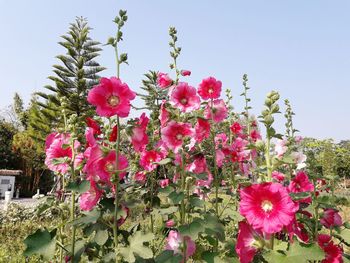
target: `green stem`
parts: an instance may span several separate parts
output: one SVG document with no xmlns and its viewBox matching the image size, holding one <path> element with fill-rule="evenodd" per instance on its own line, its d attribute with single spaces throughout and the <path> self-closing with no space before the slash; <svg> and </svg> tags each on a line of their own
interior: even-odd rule
<svg viewBox="0 0 350 263">
<path fill-rule="evenodd" d="M 272 170 L 270 156 L 270 137 L 268 133 L 267 135 L 267 139 L 266 144 L 265 155 L 267 171 L 267 181 L 270 182 L 272 181 Z"/>
<path fill-rule="evenodd" d="M 184 163 L 184 154 L 182 150 L 181 155 L 181 188 L 182 192 L 185 192 L 186 177 Z M 186 215 L 185 206 L 185 202 L 183 199 L 181 202 L 180 223 L 183 224 L 185 223 Z"/>
<path fill-rule="evenodd" d="M 71 217 L 71 221 L 72 223 L 75 219 L 75 205 L 76 199 L 75 192 L 76 191 L 72 190 L 71 195 L 71 212 L 70 210 Z M 72 263 L 74 263 L 75 248 L 76 236 L 76 227 L 74 224 L 72 227 L 72 242 L 71 246 L 72 254 Z M 72 165 L 71 163 L 72 175 L 71 180 L 74 184 L 75 180 L 75 169 L 74 167 L 75 157 L 74 140 L 73 140 L 71 145 L 72 153 Z"/>
</svg>

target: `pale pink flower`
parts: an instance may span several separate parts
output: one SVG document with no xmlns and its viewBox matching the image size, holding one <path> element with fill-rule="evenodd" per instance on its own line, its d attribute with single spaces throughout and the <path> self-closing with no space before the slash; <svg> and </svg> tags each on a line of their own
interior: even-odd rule
<svg viewBox="0 0 350 263">
<path fill-rule="evenodd" d="M 179 109 L 183 112 L 191 112 L 198 109 L 200 106 L 200 100 L 199 96 L 197 96 L 196 90 L 195 88 L 190 86 L 186 83 L 184 82 L 180 82 L 173 88 L 170 97 L 170 104 L 175 107 Z"/>
<path fill-rule="evenodd" d="M 285 176 L 283 173 L 277 171 L 273 171 L 272 174 L 272 178 L 276 180 L 278 182 L 282 182 L 284 180 Z"/>
<path fill-rule="evenodd" d="M 193 240 L 189 237 L 188 236 L 182 237 L 180 233 L 174 230 L 171 230 L 168 235 L 166 239 L 166 245 L 165 249 L 174 251 L 175 254 L 179 254 L 184 255 L 184 251 L 181 251 L 184 246 L 183 245 L 184 241 L 186 244 L 186 259 L 187 259 L 192 256 L 195 252 L 196 248 L 196 246 Z"/>
<path fill-rule="evenodd" d="M 143 113 L 138 120 L 135 127 L 132 130 L 131 140 L 135 151 L 138 152 L 140 152 L 144 150 L 149 141 L 149 140 L 148 136 L 146 132 L 148 123 L 149 123 L 149 118 L 145 115 L 147 114 Z"/>
<path fill-rule="evenodd" d="M 306 162 L 307 156 L 301 152 L 294 152 L 292 153 L 291 154 L 291 155 L 297 165 L 297 169 L 299 170 L 304 168 L 305 166 L 306 168 L 305 160 Z"/>
<path fill-rule="evenodd" d="M 212 106 L 211 106 L 209 102 L 204 111 L 204 114 L 205 118 L 210 119 L 214 119 L 212 120 L 216 123 L 219 123 L 226 119 L 228 115 L 228 110 L 226 106 L 224 101 L 220 99 L 213 101 Z"/>
<path fill-rule="evenodd" d="M 94 181 L 90 180 L 90 187 L 89 191 L 86 192 L 81 195 L 79 200 L 80 208 L 81 210 L 88 211 L 92 210 L 95 207 L 99 200 L 102 195 L 102 191 L 99 189 Z"/>
<path fill-rule="evenodd" d="M 287 144 L 287 140 L 285 139 L 281 140 L 277 140 L 276 144 L 275 145 L 275 152 L 277 153 L 277 157 L 280 158 L 285 154 L 288 149 Z"/>
</svg>

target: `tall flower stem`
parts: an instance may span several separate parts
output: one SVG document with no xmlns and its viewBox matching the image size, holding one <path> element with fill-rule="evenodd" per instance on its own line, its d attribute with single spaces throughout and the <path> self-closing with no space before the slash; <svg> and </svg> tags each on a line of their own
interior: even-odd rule
<svg viewBox="0 0 350 263">
<path fill-rule="evenodd" d="M 215 134 L 214 127 L 215 129 L 214 123 L 215 125 L 214 118 L 213 100 L 212 98 L 210 102 L 211 114 L 212 126 L 211 133 L 213 149 L 214 161 L 213 159 L 214 167 L 214 175 L 215 193 L 215 211 L 217 216 L 219 217 L 218 197 L 219 185 L 218 170 L 216 160 L 216 153 L 215 138 Z"/>
<path fill-rule="evenodd" d="M 186 182 L 186 177 L 184 163 L 185 159 L 184 157 L 184 153 L 182 150 L 181 155 L 181 189 L 184 194 L 185 190 Z M 185 224 L 186 216 L 185 200 L 182 200 L 181 203 L 180 218 L 180 222 L 181 224 Z"/>
<path fill-rule="evenodd" d="M 265 151 L 265 155 L 267 171 L 267 181 L 270 182 L 272 181 L 272 170 L 270 154 L 271 139 L 269 135 L 267 135 L 266 146 Z"/>
<path fill-rule="evenodd" d="M 75 192 L 76 191 L 72 190 L 71 197 L 71 209 L 70 214 L 71 218 L 70 219 L 72 223 L 75 219 L 75 210 L 76 210 L 75 206 L 76 198 Z M 76 227 L 74 224 L 72 227 L 72 242 L 71 246 L 72 256 L 72 263 L 76 262 L 75 261 L 74 258 L 75 250 L 76 232 Z M 75 171 L 74 164 L 75 158 L 74 139 L 71 144 L 72 154 L 72 163 L 71 167 L 72 171 L 71 175 L 71 181 L 74 182 L 75 182 Z"/>
</svg>

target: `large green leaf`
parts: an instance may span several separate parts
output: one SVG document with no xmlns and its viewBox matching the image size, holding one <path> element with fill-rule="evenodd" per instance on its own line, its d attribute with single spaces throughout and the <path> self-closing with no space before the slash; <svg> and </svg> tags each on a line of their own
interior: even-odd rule
<svg viewBox="0 0 350 263">
<path fill-rule="evenodd" d="M 26 248 L 24 252 L 24 256 L 30 256 L 34 254 L 42 255 L 45 260 L 49 260 L 52 259 L 55 253 L 56 241 L 55 234 L 56 236 L 56 230 L 49 232 L 45 229 L 43 230 L 39 229 L 33 234 L 28 236 L 24 241 Z"/>
<path fill-rule="evenodd" d="M 135 254 L 140 257 L 146 259 L 152 258 L 153 254 L 152 250 L 148 247 L 143 244 L 150 241 L 155 237 L 152 233 L 143 234 L 140 230 L 133 235 L 128 238 L 129 244 L 129 246 L 120 248 L 120 252 L 124 259 L 128 262 L 135 262 L 136 258 L 135 259 Z"/>
<path fill-rule="evenodd" d="M 80 224 L 84 225 L 96 222 L 99 218 L 101 213 L 96 209 L 93 210 L 88 212 L 84 212 L 82 217 L 78 218 L 72 222 L 70 222 L 70 225 L 80 225 Z"/>
<path fill-rule="evenodd" d="M 90 188 L 90 182 L 86 180 L 85 180 L 80 183 L 75 182 L 71 182 L 67 184 L 66 190 L 73 191 L 80 193 L 82 193 L 87 192 Z"/>
<path fill-rule="evenodd" d="M 101 246 L 105 244 L 107 242 L 108 238 L 108 231 L 106 230 L 97 230 L 95 236 L 94 235 L 94 240 L 97 244 Z"/>
<path fill-rule="evenodd" d="M 158 263 L 176 263 L 181 262 L 182 258 L 182 256 L 181 255 L 177 255 L 171 250 L 165 250 L 159 255 L 155 258 L 155 262 Z"/>
</svg>

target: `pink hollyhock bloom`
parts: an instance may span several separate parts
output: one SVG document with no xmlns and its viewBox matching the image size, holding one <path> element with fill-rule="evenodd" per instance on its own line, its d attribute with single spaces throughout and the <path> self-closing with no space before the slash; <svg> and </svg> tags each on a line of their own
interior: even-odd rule
<svg viewBox="0 0 350 263">
<path fill-rule="evenodd" d="M 167 228 L 171 228 L 175 225 L 175 221 L 172 219 L 168 220 L 165 224 L 165 225 Z"/>
<path fill-rule="evenodd" d="M 343 263 L 343 259 L 342 257 L 343 251 L 341 247 L 334 244 L 332 240 L 331 236 L 330 236 L 326 234 L 319 234 L 318 237 L 318 243 L 321 248 L 325 253 L 326 254 L 325 259 L 322 260 L 321 263 Z"/>
<path fill-rule="evenodd" d="M 286 227 L 289 237 L 291 243 L 293 243 L 293 239 L 294 235 L 302 242 L 307 243 L 309 242 L 309 237 L 307 231 L 302 223 L 298 223 L 295 217 L 292 222 L 287 226 Z"/>
<path fill-rule="evenodd" d="M 291 155 L 294 160 L 295 161 L 297 165 L 297 169 L 299 170 L 305 167 L 306 167 L 305 160 L 306 162 L 307 156 L 301 152 L 293 152 Z"/>
<path fill-rule="evenodd" d="M 119 155 L 118 167 L 116 167 L 116 152 L 114 151 L 110 151 L 106 156 L 98 158 L 94 163 L 94 171 L 101 180 L 108 183 L 109 183 L 112 175 L 113 177 L 117 170 L 121 171 L 121 170 L 125 170 L 128 166 L 128 161 L 126 157 L 124 155 L 120 154 Z M 126 173 L 127 172 L 123 171 L 119 173 L 119 179 L 121 180 L 125 177 Z"/>
<path fill-rule="evenodd" d="M 140 152 L 144 150 L 149 141 L 149 140 L 148 136 L 146 132 L 147 126 L 149 122 L 149 118 L 147 117 L 145 113 L 143 113 L 140 117 L 137 123 L 136 122 L 136 127 L 133 128 L 132 131 L 131 139 L 134 149 L 136 152 Z"/>
<path fill-rule="evenodd" d="M 95 120 L 89 117 L 87 117 L 86 120 L 87 126 L 93 129 L 94 136 L 95 135 L 100 135 L 102 133 L 99 125 Z"/>
<path fill-rule="evenodd" d="M 100 78 L 100 84 L 95 86 L 89 92 L 87 99 L 89 103 L 97 107 L 96 110 L 97 114 L 104 117 L 110 117 L 116 115 L 122 118 L 128 116 L 130 111 L 130 101 L 135 99 L 136 94 L 130 90 L 127 84 L 121 82 L 121 80 L 115 77 L 111 77 L 110 79 L 106 78 Z"/>
<path fill-rule="evenodd" d="M 157 76 L 157 84 L 159 87 L 164 89 L 170 86 L 171 84 L 172 86 L 173 81 L 169 76 L 168 74 L 159 72 Z"/>
<path fill-rule="evenodd" d="M 91 127 L 87 128 L 86 132 L 85 133 L 85 137 L 87 144 L 87 149 L 96 145 L 97 143 L 97 141 L 95 137 L 93 128 L 89 128 Z"/>
<path fill-rule="evenodd" d="M 217 99 L 220 97 L 222 84 L 221 81 L 217 81 L 214 77 L 209 77 L 207 78 L 202 80 L 202 81 L 199 86 L 198 90 L 198 94 L 200 95 L 202 99 L 206 100 L 211 99 Z"/>
<path fill-rule="evenodd" d="M 179 254 L 183 255 L 185 253 L 182 250 L 184 246 L 183 244 L 185 241 L 186 245 L 186 259 L 187 259 L 192 256 L 195 252 L 196 248 L 195 242 L 189 237 L 188 236 L 182 237 L 180 233 L 174 230 L 171 230 L 168 235 L 166 239 L 166 245 L 165 249 L 174 251 L 175 254 Z"/>
<path fill-rule="evenodd" d="M 295 136 L 295 138 L 294 139 L 297 144 L 299 144 L 303 141 L 303 137 L 301 136 Z"/>
<path fill-rule="evenodd" d="M 83 153 L 80 153 L 76 155 L 74 161 L 74 167 L 75 169 L 79 169 L 79 166 L 81 170 L 81 165 L 82 165 L 85 158 Z"/>
<path fill-rule="evenodd" d="M 232 133 L 237 135 L 241 133 L 243 129 L 240 123 L 236 122 L 235 122 L 230 126 L 230 131 L 231 129 Z"/>
<path fill-rule="evenodd" d="M 259 132 L 256 130 L 252 130 L 250 134 L 250 138 L 255 142 L 258 140 L 261 140 L 261 136 Z"/>
<path fill-rule="evenodd" d="M 153 171 L 157 166 L 158 165 L 154 163 L 162 160 L 161 154 L 156 151 L 157 150 L 152 150 L 148 151 L 146 150 L 141 153 L 140 163 L 141 167 L 142 167 L 147 171 Z"/>
<path fill-rule="evenodd" d="M 276 180 L 278 182 L 282 182 L 284 180 L 285 176 L 283 173 L 277 171 L 273 171 L 272 174 L 272 178 Z"/>
<path fill-rule="evenodd" d="M 210 125 L 209 121 L 205 120 L 201 118 L 197 118 L 197 122 L 195 126 L 195 139 L 197 143 L 199 143 L 203 141 L 204 139 L 209 138 L 210 132 Z"/>
<path fill-rule="evenodd" d="M 121 205 L 121 209 L 123 210 L 123 213 L 117 221 L 117 223 L 118 227 L 119 227 L 124 224 L 124 223 L 129 215 L 130 210 L 129 209 L 129 208 L 123 205 Z"/>
<path fill-rule="evenodd" d="M 253 261 L 254 257 L 258 251 L 256 244 L 259 244 L 258 238 L 259 234 L 255 231 L 254 231 L 248 223 L 244 221 L 240 221 L 242 222 L 239 222 L 239 230 L 237 239 L 236 250 L 238 256 L 240 261 L 240 263 L 249 263 Z"/>
<path fill-rule="evenodd" d="M 275 152 L 277 153 L 277 157 L 280 158 L 285 154 L 288 149 L 287 144 L 287 140 L 285 139 L 281 140 L 278 140 L 275 145 Z"/>
<path fill-rule="evenodd" d="M 168 186 L 170 182 L 170 180 L 168 179 L 163 179 L 159 181 L 159 184 L 161 188 L 164 188 Z"/>
<path fill-rule="evenodd" d="M 186 167 L 186 170 L 192 172 L 196 174 L 200 174 L 204 173 L 208 170 L 206 160 L 203 154 L 200 155 L 195 157 L 194 161 Z"/>
<path fill-rule="evenodd" d="M 118 127 L 116 124 L 112 129 L 112 130 L 109 137 L 109 141 L 111 142 L 115 142 L 117 141 L 118 133 Z"/>
<path fill-rule="evenodd" d="M 212 175 L 209 171 L 207 171 L 208 175 L 207 179 L 206 180 L 200 179 L 196 180 L 195 185 L 198 186 L 205 187 L 209 189 L 211 184 L 212 183 L 214 179 Z"/>
<path fill-rule="evenodd" d="M 72 151 L 71 147 L 67 147 L 70 143 L 70 135 L 66 134 L 51 133 L 47 138 L 45 143 L 46 149 L 46 154 L 45 163 L 50 170 L 61 174 L 65 174 L 69 171 L 70 166 L 69 162 L 72 157 Z M 67 162 L 56 164 L 54 164 L 54 159 L 58 159 L 61 158 L 68 158 Z M 76 142 L 76 147 L 78 147 L 80 143 Z"/>
<path fill-rule="evenodd" d="M 86 192 L 81 195 L 79 201 L 81 211 L 82 210 L 87 211 L 91 211 L 96 205 L 100 199 L 100 198 L 102 195 L 102 191 L 97 187 L 95 182 L 91 180 L 90 181 L 90 187 L 89 191 Z"/>
<path fill-rule="evenodd" d="M 332 209 L 326 209 L 324 212 L 323 216 L 320 220 L 321 224 L 325 226 L 327 228 L 331 228 L 342 225 L 342 219 L 338 212 L 336 210 Z"/>
<path fill-rule="evenodd" d="M 270 183 L 254 184 L 239 191 L 241 199 L 239 211 L 241 215 L 245 216 L 248 222 L 254 229 L 263 231 L 268 234 L 276 233 L 282 230 L 284 226 L 288 226 L 294 218 L 295 214 L 298 209 L 298 205 L 293 202 L 288 193 L 285 187 L 278 183 Z"/>
<path fill-rule="evenodd" d="M 171 93 L 170 98 L 170 104 L 175 107 L 179 109 L 183 112 L 190 112 L 196 110 L 200 107 L 200 100 L 199 96 L 197 96 L 195 88 L 190 86 L 186 83 L 185 82 L 181 82 L 176 86 L 175 86 Z"/>
<path fill-rule="evenodd" d="M 222 145 L 222 146 L 226 146 L 228 139 L 226 134 L 224 133 L 219 133 L 221 134 L 217 134 L 214 139 L 216 147 L 217 146 Z"/>
<path fill-rule="evenodd" d="M 167 123 L 170 119 L 170 114 L 167 110 L 165 106 L 166 105 L 166 101 L 164 99 L 163 101 L 160 108 L 160 112 L 159 119 L 161 124 L 161 128 L 162 127 L 166 126 Z"/>
<path fill-rule="evenodd" d="M 170 121 L 167 125 L 167 126 L 161 129 L 162 136 L 162 140 L 166 145 L 167 147 L 177 153 L 178 151 L 182 146 L 183 142 L 186 137 L 193 136 L 194 132 L 192 127 L 190 123 L 178 123 L 174 121 Z"/>
<path fill-rule="evenodd" d="M 181 75 L 184 76 L 190 76 L 191 75 L 191 71 L 189 70 L 181 70 Z"/>
<path fill-rule="evenodd" d="M 142 171 L 137 171 L 139 172 L 136 172 L 134 176 L 134 180 L 141 183 L 145 183 L 146 179 L 146 173 Z"/>
<path fill-rule="evenodd" d="M 306 173 L 302 171 L 299 171 L 296 176 L 293 178 L 288 187 L 288 190 L 292 193 L 309 192 L 313 192 L 314 190 L 314 186 L 310 180 L 309 179 Z M 309 197 L 298 201 L 300 202 L 307 203 L 311 203 L 311 197 Z"/>
<path fill-rule="evenodd" d="M 218 167 L 222 167 L 223 164 L 225 159 L 225 155 L 223 151 L 221 149 L 217 149 L 219 150 L 216 150 L 216 163 Z"/>
<path fill-rule="evenodd" d="M 212 108 L 209 104 L 205 107 L 204 114 L 205 118 L 210 119 L 214 119 L 212 120 L 216 123 L 219 123 L 228 117 L 228 110 L 223 100 L 215 100 L 214 99 L 213 104 Z"/>
</svg>

